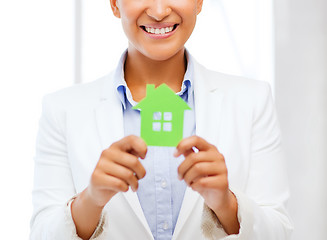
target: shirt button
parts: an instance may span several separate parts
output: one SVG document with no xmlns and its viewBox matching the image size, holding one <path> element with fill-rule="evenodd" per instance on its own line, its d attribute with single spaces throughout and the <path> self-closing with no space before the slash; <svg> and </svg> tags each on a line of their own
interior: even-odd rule
<svg viewBox="0 0 327 240">
<path fill-rule="evenodd" d="M 166 188 L 167 186 L 167 182 L 164 180 L 162 180 L 161 185 L 162 188 Z"/>
<path fill-rule="evenodd" d="M 165 230 L 167 230 L 169 226 L 168 223 L 169 222 L 164 222 L 162 228 Z"/>
</svg>

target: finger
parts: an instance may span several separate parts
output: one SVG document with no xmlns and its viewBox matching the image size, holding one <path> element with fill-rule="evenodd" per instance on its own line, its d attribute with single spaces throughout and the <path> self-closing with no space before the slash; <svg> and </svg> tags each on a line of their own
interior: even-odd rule
<svg viewBox="0 0 327 240">
<path fill-rule="evenodd" d="M 141 179 L 145 176 L 146 172 L 143 166 L 138 158 L 130 154 L 125 153 L 121 153 L 119 157 L 118 155 L 115 162 L 122 165 L 127 168 L 129 168 L 132 172 L 136 174 L 137 179 Z"/>
<path fill-rule="evenodd" d="M 211 148 L 213 146 L 210 144 L 202 138 L 197 136 L 192 136 L 181 140 L 181 142 L 177 145 L 176 150 L 177 150 L 174 156 L 177 157 L 183 154 L 184 156 L 190 153 L 191 150 L 192 152 L 194 147 L 200 151 L 205 151 Z"/>
<path fill-rule="evenodd" d="M 212 189 L 221 191 L 225 191 L 228 190 L 228 180 L 226 176 L 218 175 L 220 176 L 212 176 L 199 178 L 199 179 L 191 184 L 190 187 L 195 191 L 201 192 L 202 191 Z"/>
<path fill-rule="evenodd" d="M 200 152 L 196 153 L 194 152 L 190 154 L 185 158 L 185 160 L 179 165 L 178 169 L 178 173 L 179 179 L 183 179 L 187 171 L 194 165 L 199 162 L 210 162 L 214 160 L 212 160 L 209 152 Z"/>
<path fill-rule="evenodd" d="M 121 165 L 113 163 L 114 162 L 107 162 L 106 165 L 103 170 L 107 175 L 110 175 L 124 181 L 127 185 L 131 186 L 132 190 L 135 191 L 138 189 L 138 180 L 134 172 L 127 168 Z"/>
<path fill-rule="evenodd" d="M 110 191 L 119 192 L 127 192 L 129 189 L 129 185 L 124 181 L 120 179 L 110 175 L 104 174 L 102 180 L 103 178 L 103 181 L 102 188 L 112 190 Z"/>
<path fill-rule="evenodd" d="M 215 162 L 200 162 L 196 164 L 195 164 L 186 172 L 184 176 L 184 180 L 189 187 L 193 182 L 195 182 L 200 178 L 205 177 L 218 175 L 220 171 L 219 166 L 220 165 Z"/>
<path fill-rule="evenodd" d="M 129 169 L 134 173 L 135 173 L 137 178 L 141 179 L 145 176 L 146 172 L 143 166 L 140 162 L 139 158 L 131 154 L 125 152 L 105 150 L 103 154 L 104 154 L 105 158 L 108 159 L 109 162 L 112 161 Z"/>
<path fill-rule="evenodd" d="M 196 151 L 197 149 L 194 147 L 188 150 L 183 153 L 184 157 L 186 157 L 190 154 Z M 176 157 L 178 157 L 182 154 L 179 154 L 177 148 L 174 153 L 175 158 Z"/>
<path fill-rule="evenodd" d="M 147 146 L 143 139 L 139 137 L 134 135 L 131 135 L 124 138 L 120 141 L 116 143 L 120 150 L 130 153 L 134 155 L 143 159 L 145 158 L 147 151 Z"/>
</svg>

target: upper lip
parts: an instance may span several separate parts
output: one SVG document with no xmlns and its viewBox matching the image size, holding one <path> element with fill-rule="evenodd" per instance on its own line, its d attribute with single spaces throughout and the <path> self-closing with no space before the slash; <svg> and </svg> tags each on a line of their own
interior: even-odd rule
<svg viewBox="0 0 327 240">
<path fill-rule="evenodd" d="M 179 25 L 176 23 L 172 23 L 166 22 L 168 23 L 155 23 L 145 24 L 141 25 L 141 27 L 150 28 L 161 29 L 159 28 L 174 27 L 175 25 Z"/>
</svg>

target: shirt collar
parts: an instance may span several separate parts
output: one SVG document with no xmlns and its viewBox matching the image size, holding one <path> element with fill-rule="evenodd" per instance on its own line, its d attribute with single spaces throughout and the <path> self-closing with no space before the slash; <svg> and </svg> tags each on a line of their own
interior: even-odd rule
<svg viewBox="0 0 327 240">
<path fill-rule="evenodd" d="M 129 103 L 133 106 L 137 104 L 133 99 L 130 91 L 125 80 L 124 73 L 124 66 L 127 54 L 127 50 L 125 50 L 121 57 L 117 66 L 114 73 L 114 85 L 117 91 L 118 96 L 122 104 L 124 109 L 126 109 L 127 104 Z M 185 50 L 186 54 L 187 64 L 187 69 L 185 73 L 181 89 L 177 94 L 182 97 L 184 101 L 188 102 L 189 98 L 190 100 L 193 93 L 194 87 L 193 81 L 194 75 L 194 64 L 192 59 L 190 55 L 187 50 Z"/>
</svg>

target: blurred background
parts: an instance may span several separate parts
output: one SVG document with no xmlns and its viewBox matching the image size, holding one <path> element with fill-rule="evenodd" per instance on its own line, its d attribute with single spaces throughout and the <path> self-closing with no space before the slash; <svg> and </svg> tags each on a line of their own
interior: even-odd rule
<svg viewBox="0 0 327 240">
<path fill-rule="evenodd" d="M 195 31 L 186 46 L 197 60 L 209 68 L 219 71 L 267 81 L 273 86 L 276 104 L 282 130 L 291 190 L 291 198 L 288 207 L 294 222 L 295 229 L 292 240 L 325 240 L 327 235 L 327 178 L 325 172 L 327 168 L 327 0 L 204 0 L 203 12 L 199 16 Z M 115 67 L 122 52 L 127 47 L 127 41 L 121 28 L 119 19 L 113 18 L 108 0 L 59 0 L 55 1 L 45 0 L 16 1 L 0 1 L 0 185 L 0 217 L 1 239 L 27 239 L 29 234 L 29 222 L 32 210 L 31 198 L 35 141 L 40 114 L 42 97 L 46 94 L 73 85 L 91 81 L 109 72 Z"/>
</svg>

